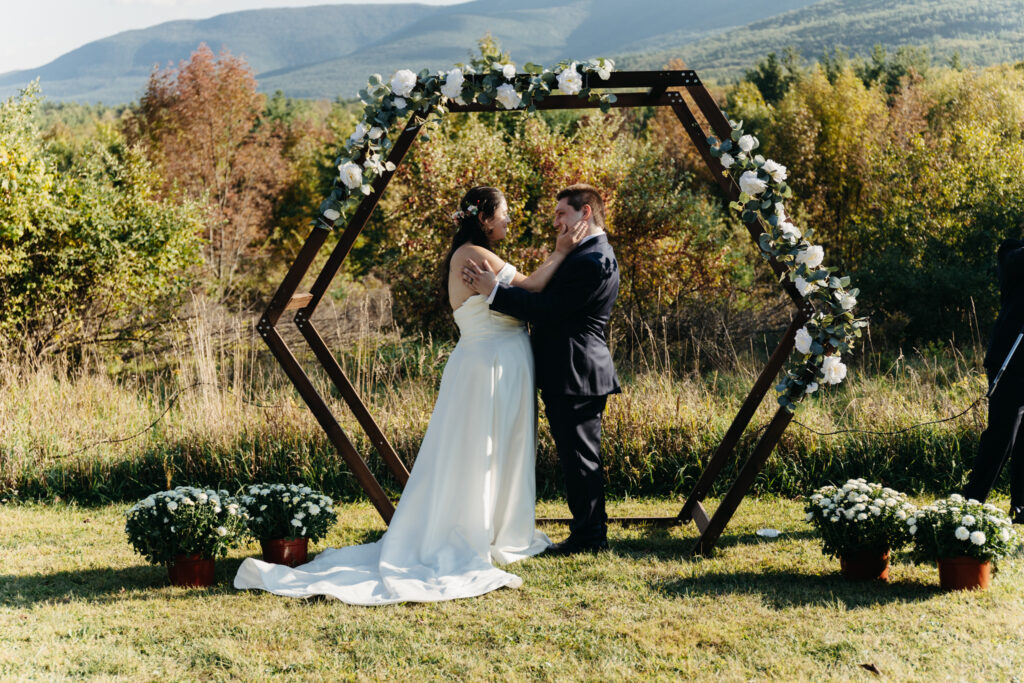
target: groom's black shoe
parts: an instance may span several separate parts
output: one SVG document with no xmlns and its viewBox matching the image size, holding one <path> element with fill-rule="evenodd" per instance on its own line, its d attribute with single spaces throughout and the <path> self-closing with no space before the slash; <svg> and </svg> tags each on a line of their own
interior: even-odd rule
<svg viewBox="0 0 1024 683">
<path fill-rule="evenodd" d="M 551 556 L 552 557 L 567 556 L 583 553 L 594 553 L 606 551 L 609 549 L 607 540 L 587 543 L 579 542 L 571 538 L 559 543 L 552 544 L 541 554 L 546 557 Z"/>
</svg>

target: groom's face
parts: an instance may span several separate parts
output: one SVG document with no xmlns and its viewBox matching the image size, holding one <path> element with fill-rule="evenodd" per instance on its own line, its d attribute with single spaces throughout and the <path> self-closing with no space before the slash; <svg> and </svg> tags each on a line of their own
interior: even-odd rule
<svg viewBox="0 0 1024 683">
<path fill-rule="evenodd" d="M 560 232 L 574 227 L 579 221 L 589 217 L 590 206 L 584 204 L 579 211 L 574 209 L 567 198 L 561 198 L 556 206 L 552 225 Z"/>
</svg>

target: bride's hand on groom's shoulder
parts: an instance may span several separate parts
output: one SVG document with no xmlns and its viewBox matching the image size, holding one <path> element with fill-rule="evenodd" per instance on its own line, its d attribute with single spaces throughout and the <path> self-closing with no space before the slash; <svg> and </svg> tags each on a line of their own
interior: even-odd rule
<svg viewBox="0 0 1024 683">
<path fill-rule="evenodd" d="M 560 231 L 557 237 L 555 252 L 564 256 L 569 254 L 580 242 L 585 237 L 589 230 L 589 222 L 585 219 L 579 221 L 573 226 Z"/>
<path fill-rule="evenodd" d="M 462 271 L 462 280 L 465 285 L 478 294 L 489 295 L 493 289 L 497 281 L 496 276 L 489 263 L 485 260 L 480 265 L 472 259 L 467 259 Z"/>
</svg>

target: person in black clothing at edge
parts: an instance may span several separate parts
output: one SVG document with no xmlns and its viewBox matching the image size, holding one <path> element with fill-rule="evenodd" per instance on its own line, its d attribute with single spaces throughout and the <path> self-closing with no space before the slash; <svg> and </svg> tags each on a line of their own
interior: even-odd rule
<svg viewBox="0 0 1024 683">
<path fill-rule="evenodd" d="M 607 549 L 607 516 L 605 511 L 603 466 L 600 454 L 602 417 L 609 395 L 621 392 L 605 333 L 619 288 L 619 269 L 605 230 L 604 202 L 594 187 L 577 183 L 558 192 L 553 226 L 561 231 L 585 221 L 589 226 L 584 238 L 566 258 L 541 293 L 498 283 L 486 263 L 483 268 L 469 260 L 463 272 L 464 282 L 481 295 L 488 296 L 491 309 L 529 323 L 536 370 L 536 378 L 564 476 L 567 501 L 572 518 L 568 539 L 548 547 L 544 555 L 563 555 Z"/>
<path fill-rule="evenodd" d="M 1015 524 L 1024 524 L 1024 420 L 1024 341 L 1018 346 L 993 391 L 992 385 L 1018 337 L 1024 329 L 1024 240 L 1007 239 L 1003 241 L 997 252 L 997 270 L 1000 293 L 1001 308 L 992 332 L 984 363 L 990 386 L 988 426 L 981 436 L 978 453 L 969 480 L 963 493 L 965 497 L 985 501 L 1009 457 L 1011 463 L 1010 478 L 1010 515 Z"/>
</svg>

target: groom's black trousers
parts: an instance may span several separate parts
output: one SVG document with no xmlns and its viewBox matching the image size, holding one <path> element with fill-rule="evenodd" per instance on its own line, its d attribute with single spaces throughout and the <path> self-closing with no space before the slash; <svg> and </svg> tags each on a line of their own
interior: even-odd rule
<svg viewBox="0 0 1024 683">
<path fill-rule="evenodd" d="M 1024 507 L 1024 375 L 1010 375 L 1006 374 L 1000 380 L 995 392 L 989 399 L 988 427 L 981 435 L 978 453 L 967 485 L 963 491 L 966 497 L 984 501 L 991 491 L 1007 459 L 1011 460 L 1010 481 L 1011 508 Z"/>
<path fill-rule="evenodd" d="M 572 517 L 569 539 L 580 544 L 598 543 L 607 539 L 607 516 L 605 511 L 603 470 L 600 451 L 602 416 L 607 400 L 606 396 L 588 397 L 557 395 L 541 392 L 546 414 L 562 468 L 568 504 Z"/>
</svg>

